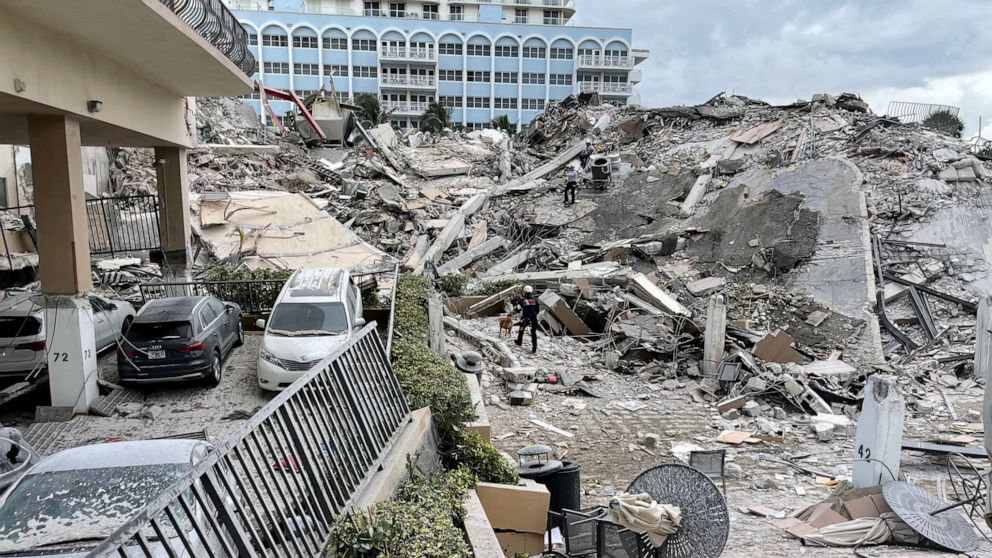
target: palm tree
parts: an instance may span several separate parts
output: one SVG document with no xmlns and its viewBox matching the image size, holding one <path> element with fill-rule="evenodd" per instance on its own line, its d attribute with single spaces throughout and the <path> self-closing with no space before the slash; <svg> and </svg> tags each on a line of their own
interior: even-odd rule
<svg viewBox="0 0 992 558">
<path fill-rule="evenodd" d="M 512 136 L 515 132 L 513 125 L 510 122 L 508 116 L 504 114 L 492 119 L 490 124 L 493 128 L 505 131 L 508 135 Z"/>
<path fill-rule="evenodd" d="M 355 104 L 360 107 L 358 117 L 362 124 L 367 127 L 372 127 L 381 124 L 386 123 L 391 112 L 383 109 L 379 99 L 375 94 L 369 93 L 361 93 L 355 96 Z"/>
<path fill-rule="evenodd" d="M 451 121 L 452 109 L 444 107 L 436 102 L 431 102 L 422 116 L 420 122 L 421 122 L 420 129 L 435 133 L 439 133 L 451 126 Z"/>
</svg>

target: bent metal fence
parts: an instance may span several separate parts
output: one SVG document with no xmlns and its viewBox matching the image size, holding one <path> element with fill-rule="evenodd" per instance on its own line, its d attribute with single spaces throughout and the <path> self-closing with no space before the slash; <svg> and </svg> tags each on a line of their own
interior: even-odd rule
<svg viewBox="0 0 992 558">
<path fill-rule="evenodd" d="M 323 557 L 335 518 L 351 512 L 411 415 L 373 324 L 362 329 L 356 338 L 277 396 L 188 473 L 87 555 L 91 557 L 209 556 L 214 557 Z"/>
<path fill-rule="evenodd" d="M 161 248 L 159 210 L 159 197 L 154 194 L 139 194 L 135 195 L 88 199 L 85 203 L 90 253 L 94 255 L 110 254 L 115 257 L 120 253 L 153 250 Z M 17 218 L 29 217 L 34 220 L 35 208 L 32 204 L 1 208 L 0 210 Z"/>
</svg>

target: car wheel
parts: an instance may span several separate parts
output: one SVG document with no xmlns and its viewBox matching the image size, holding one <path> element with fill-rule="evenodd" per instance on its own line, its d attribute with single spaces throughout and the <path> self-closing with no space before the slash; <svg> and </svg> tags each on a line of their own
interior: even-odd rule
<svg viewBox="0 0 992 558">
<path fill-rule="evenodd" d="M 237 347 L 244 345 L 245 338 L 243 322 L 239 317 L 238 324 L 238 328 L 237 337 L 234 346 Z"/>
<path fill-rule="evenodd" d="M 219 350 L 214 350 L 212 356 L 210 374 L 208 378 L 209 385 L 216 386 L 221 382 L 223 371 L 223 363 Z"/>
</svg>

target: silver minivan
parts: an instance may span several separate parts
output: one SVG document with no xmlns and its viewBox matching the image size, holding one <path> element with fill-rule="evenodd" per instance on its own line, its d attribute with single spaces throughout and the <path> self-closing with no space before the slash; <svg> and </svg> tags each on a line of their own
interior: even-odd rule
<svg viewBox="0 0 992 558">
<path fill-rule="evenodd" d="M 258 357 L 257 370 L 259 384 L 263 389 L 275 391 L 283 390 L 318 364 L 336 348 L 347 341 L 365 324 L 361 293 L 348 271 L 337 268 L 312 268 L 297 270 L 287 281 L 278 297 L 268 320 L 258 320 L 256 324 L 264 333 Z"/>
</svg>

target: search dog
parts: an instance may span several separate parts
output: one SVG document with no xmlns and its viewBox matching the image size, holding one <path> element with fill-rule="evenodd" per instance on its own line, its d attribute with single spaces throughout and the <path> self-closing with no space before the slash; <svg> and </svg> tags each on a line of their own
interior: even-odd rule
<svg viewBox="0 0 992 558">
<path fill-rule="evenodd" d="M 505 333 L 508 338 L 512 336 L 513 318 L 511 315 L 507 315 L 500 318 L 499 321 L 500 330 L 499 337 L 502 338 Z"/>
</svg>

